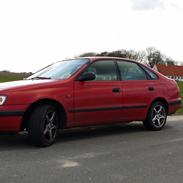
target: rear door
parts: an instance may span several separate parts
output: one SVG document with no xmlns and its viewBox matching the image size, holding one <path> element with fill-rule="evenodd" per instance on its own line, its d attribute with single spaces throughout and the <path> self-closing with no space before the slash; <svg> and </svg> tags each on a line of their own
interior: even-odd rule
<svg viewBox="0 0 183 183">
<path fill-rule="evenodd" d="M 122 93 L 122 106 L 124 106 L 123 117 L 127 120 L 125 121 L 137 120 L 141 120 L 145 119 L 148 109 L 151 100 L 155 94 L 155 92 L 154 81 L 148 78 L 146 73 L 137 63 L 128 61 L 118 61 L 119 70 L 121 75 L 121 84 L 120 82 Z"/>
<path fill-rule="evenodd" d="M 102 124 L 107 123 L 111 123 L 122 120 L 120 108 L 121 104 L 121 91 L 120 87 L 121 87 L 117 72 L 117 67 L 115 62 L 111 60 L 101 60 L 93 63 L 83 72 L 94 72 L 96 76 L 96 79 L 92 81 L 85 81 L 83 82 L 79 81 L 75 81 L 74 86 L 74 110 L 71 112 L 74 112 L 75 126 L 85 125 Z"/>
</svg>

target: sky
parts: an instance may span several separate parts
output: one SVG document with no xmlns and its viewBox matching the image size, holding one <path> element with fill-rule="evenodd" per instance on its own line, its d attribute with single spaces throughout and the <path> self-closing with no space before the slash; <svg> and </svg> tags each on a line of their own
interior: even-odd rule
<svg viewBox="0 0 183 183">
<path fill-rule="evenodd" d="M 74 57 L 82 53 L 89 52 L 94 52 L 111 51 L 123 49 L 133 49 L 137 51 L 145 50 L 148 47 L 155 47 L 167 56 L 177 61 L 183 61 L 183 0 L 15 0 L 0 0 L 0 70 L 8 70 L 16 72 L 34 72 L 51 63 L 61 60 Z"/>
</svg>

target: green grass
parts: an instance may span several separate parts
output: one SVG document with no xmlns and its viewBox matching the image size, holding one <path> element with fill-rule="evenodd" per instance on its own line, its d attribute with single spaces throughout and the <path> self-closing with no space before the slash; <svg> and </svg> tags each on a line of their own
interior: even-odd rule
<svg viewBox="0 0 183 183">
<path fill-rule="evenodd" d="M 179 88 L 180 88 L 180 92 L 182 100 L 182 103 L 181 107 L 177 112 L 177 114 L 183 114 L 183 82 L 178 82 Z"/>
<path fill-rule="evenodd" d="M 0 82 L 4 82 L 13 81 L 22 80 L 22 79 L 27 77 L 30 75 L 26 73 L 18 73 L 4 72 L 0 72 Z"/>
</svg>

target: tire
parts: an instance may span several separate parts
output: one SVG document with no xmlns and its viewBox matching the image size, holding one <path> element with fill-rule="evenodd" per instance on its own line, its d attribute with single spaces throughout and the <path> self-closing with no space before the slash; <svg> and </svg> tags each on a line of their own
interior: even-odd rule
<svg viewBox="0 0 183 183">
<path fill-rule="evenodd" d="M 144 121 L 143 122 L 144 127 L 148 130 L 158 131 L 162 129 L 165 126 L 167 118 L 167 110 L 166 106 L 161 102 L 157 101 L 153 103 L 148 113 L 146 120 Z"/>
<path fill-rule="evenodd" d="M 56 109 L 56 108 L 51 105 L 40 105 L 33 110 L 29 120 L 28 131 L 29 141 L 30 139 L 31 144 L 44 147 L 52 145 L 55 141 L 57 135 L 58 127 L 58 122 L 59 120 L 58 113 Z"/>
</svg>

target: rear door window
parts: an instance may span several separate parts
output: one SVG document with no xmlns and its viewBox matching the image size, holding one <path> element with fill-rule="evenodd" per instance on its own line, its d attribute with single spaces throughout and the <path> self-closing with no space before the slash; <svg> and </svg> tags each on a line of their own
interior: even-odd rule
<svg viewBox="0 0 183 183">
<path fill-rule="evenodd" d="M 147 77 L 145 71 L 137 64 L 132 62 L 124 61 L 120 61 L 116 62 L 118 63 L 118 68 L 119 66 L 120 73 L 122 80 L 147 80 Z"/>
</svg>

